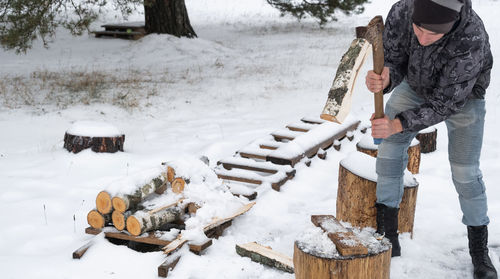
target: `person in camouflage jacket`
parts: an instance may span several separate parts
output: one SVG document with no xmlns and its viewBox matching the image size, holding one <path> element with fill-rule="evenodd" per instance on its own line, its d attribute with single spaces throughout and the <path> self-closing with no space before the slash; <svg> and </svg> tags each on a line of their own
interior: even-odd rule
<svg viewBox="0 0 500 279">
<path fill-rule="evenodd" d="M 399 205 L 403 194 L 403 174 L 408 160 L 407 151 L 408 147 L 418 131 L 444 121 L 448 130 L 448 149 L 453 182 L 458 193 L 463 216 L 462 221 L 468 227 L 469 249 L 474 267 L 474 278 L 497 278 L 496 271 L 489 258 L 487 244 L 487 226 L 489 222 L 485 189 L 479 165 L 483 134 L 485 111 L 485 93 L 490 81 L 490 74 L 493 63 L 488 36 L 482 21 L 472 8 L 471 0 L 401 0 L 393 5 L 387 17 L 383 36 L 384 42 L 385 68 L 380 76 L 369 70 L 366 79 L 367 88 L 373 92 L 392 93 L 386 105 L 384 118 L 372 119 L 372 137 L 384 139 L 378 148 L 377 169 L 377 233 L 385 234 L 393 245 L 393 256 L 400 256 L 400 248 L 397 234 Z"/>
</svg>

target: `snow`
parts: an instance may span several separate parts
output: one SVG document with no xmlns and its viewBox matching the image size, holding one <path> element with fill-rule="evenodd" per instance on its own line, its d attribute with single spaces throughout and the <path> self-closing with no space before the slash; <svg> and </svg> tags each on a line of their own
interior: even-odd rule
<svg viewBox="0 0 500 279">
<path fill-rule="evenodd" d="M 65 132 L 72 135 L 92 137 L 114 137 L 123 135 L 118 129 L 118 128 L 109 123 L 104 122 L 92 121 L 77 121 Z"/>
<path fill-rule="evenodd" d="M 273 157 L 289 159 L 294 158 L 303 154 L 309 150 L 313 147 L 324 142 L 336 134 L 350 126 L 356 122 L 353 118 L 348 116 L 346 120 L 340 125 L 336 123 L 330 122 L 325 122 L 321 124 L 317 125 L 306 133 L 301 133 L 297 136 L 291 141 L 287 144 L 280 147 L 269 154 L 269 155 Z"/>
<path fill-rule="evenodd" d="M 356 175 L 369 180 L 373 181 L 377 181 L 376 166 L 376 158 L 361 152 L 355 151 L 350 153 L 347 157 L 341 160 L 340 164 L 345 168 Z M 413 175 L 406 169 L 404 173 L 403 182 L 405 187 L 413 187 L 418 185 L 418 183 Z"/>
<path fill-rule="evenodd" d="M 320 29 L 314 21 L 306 19 L 299 23 L 289 16 L 282 17 L 264 1 L 194 0 L 186 2 L 191 22 L 199 37 L 193 40 L 163 35 L 151 35 L 137 41 L 95 38 L 91 36 L 73 37 L 61 29 L 47 51 L 38 41 L 26 56 L 0 50 L 0 213 L 0 253 L 1 278 L 124 278 L 157 278 L 157 267 L 165 260 L 162 252 L 140 253 L 123 246 L 114 245 L 104 238 L 85 234 L 87 212 L 94 208 L 96 194 L 112 182 L 159 166 L 161 162 L 169 162 L 192 156 L 197 160 L 202 155 L 209 157 L 211 169 L 218 160 L 229 157 L 246 145 L 306 116 L 319 120 L 340 59 L 354 37 L 354 26 L 365 25 L 376 14 L 386 15 L 394 1 L 371 1 L 363 14 L 350 17 L 340 16 L 339 20 Z M 174 270 L 169 273 L 170 279 L 199 278 L 294 278 L 294 276 L 259 264 L 235 254 L 235 244 L 256 241 L 292 258 L 294 244 L 301 234 L 314 230 L 320 233 L 310 222 L 310 214 L 335 214 L 339 162 L 353 151 L 362 134 L 356 130 L 353 142 L 343 140 L 340 152 L 329 148 L 327 160 L 312 158 L 310 168 L 298 163 L 296 176 L 277 192 L 264 185 L 254 188 L 258 193 L 257 204 L 248 212 L 234 220 L 232 225 L 200 256 L 181 248 L 182 257 Z M 472 266 L 468 252 L 466 229 L 461 222 L 461 212 L 448 164 L 446 126 L 440 122 L 436 152 L 422 155 L 419 175 L 415 175 L 420 185 L 418 194 L 413 240 L 407 233 L 401 236 L 402 256 L 391 260 L 391 278 L 427 279 L 432 278 L 472 278 Z M 489 204 L 490 255 L 496 268 L 500 269 L 500 190 L 496 185 L 500 179 L 498 159 L 500 155 L 499 110 L 500 68 L 495 64 L 486 97 L 487 110 L 481 163 Z M 74 155 L 63 149 L 63 134 L 74 122 L 82 120 L 114 123 L 126 137 L 124 152 L 102 154 L 86 150 Z M 135 82 L 133 86 L 110 85 L 102 93 L 99 100 L 85 103 L 87 93 L 50 91 L 52 85 L 31 77 L 34 72 L 59 74 L 100 72 L 119 78 L 135 80 L 138 76 L 152 82 Z M 224 190 L 227 185 L 213 181 L 208 192 L 205 184 L 194 181 L 185 190 L 190 200 L 202 206 L 188 224 L 188 230 L 197 228 L 215 216 L 229 215 L 244 202 Z M 474 0 L 474 7 L 485 23 L 495 59 L 500 52 L 499 1 Z M 367 127 L 373 109 L 373 95 L 364 88 L 363 75 L 371 66 L 369 56 L 354 91 L 351 115 Z M 71 253 L 93 238 L 95 243 L 80 260 L 72 260 Z M 112 13 L 94 25 L 122 21 Z M 196 179 L 212 181 L 211 175 L 205 174 Z M 132 15 L 130 21 L 142 20 L 142 15 Z M 32 94 L 23 89 L 32 87 Z M 193 230 L 193 239 L 200 235 Z M 128 106 L 116 101 L 123 99 Z M 195 170 L 202 167 L 195 162 Z"/>
</svg>

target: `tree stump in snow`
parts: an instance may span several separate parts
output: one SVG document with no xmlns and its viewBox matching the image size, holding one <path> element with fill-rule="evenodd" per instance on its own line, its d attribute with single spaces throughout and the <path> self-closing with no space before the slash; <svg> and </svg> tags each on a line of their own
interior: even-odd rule
<svg viewBox="0 0 500 279">
<path fill-rule="evenodd" d="M 419 167 L 421 159 L 420 149 L 421 149 L 420 145 L 418 140 L 414 139 L 411 143 L 408 149 L 408 161 L 407 168 L 411 173 L 415 174 L 419 174 Z M 357 151 L 362 152 L 369 155 L 373 157 L 377 157 L 378 151 L 378 145 L 373 144 L 373 138 L 369 135 L 365 135 L 356 145 Z"/>
<path fill-rule="evenodd" d="M 376 185 L 377 175 L 375 171 L 376 159 L 360 152 L 355 152 L 340 162 L 339 171 L 339 178 L 336 209 L 338 219 L 350 223 L 354 226 L 363 227 L 371 227 L 376 228 L 376 210 L 375 206 L 376 200 Z M 404 178 L 404 191 L 402 200 L 400 204 L 399 219 L 399 233 L 409 232 L 413 237 L 413 230 L 418 184 L 410 173 L 406 172 Z"/>
<path fill-rule="evenodd" d="M 419 132 L 416 137 L 420 142 L 420 146 L 422 154 L 423 153 L 428 153 L 432 152 L 436 150 L 437 130 L 434 126 L 432 126 Z"/>
<path fill-rule="evenodd" d="M 387 239 L 377 240 L 369 233 L 356 233 L 338 223 L 338 221 L 330 222 L 335 217 L 324 215 L 312 216 L 312 220 L 316 226 L 321 227 L 322 231 L 315 230 L 306 232 L 295 242 L 293 259 L 295 275 L 295 279 L 326 278 L 330 279 L 345 278 L 370 279 L 386 279 L 390 278 L 391 245 Z M 341 248 L 349 248 L 350 245 L 357 249 L 338 249 Z M 314 217 L 319 217 L 319 221 L 315 222 Z M 323 235 L 324 230 L 328 236 Z M 348 252 L 345 256 L 342 252 Z M 350 253 L 356 251 L 356 253 Z"/>
<path fill-rule="evenodd" d="M 80 121 L 74 123 L 66 132 L 64 138 L 64 148 L 71 152 L 76 153 L 88 148 L 95 152 L 100 152 L 113 153 L 119 151 L 123 151 L 123 148 L 125 139 L 125 135 L 120 132 L 117 128 L 109 124 L 105 123 L 89 121 Z"/>
</svg>

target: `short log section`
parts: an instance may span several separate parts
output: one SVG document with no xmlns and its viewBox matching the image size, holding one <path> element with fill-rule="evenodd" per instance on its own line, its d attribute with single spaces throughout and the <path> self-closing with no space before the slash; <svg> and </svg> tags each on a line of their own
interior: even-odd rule
<svg viewBox="0 0 500 279">
<path fill-rule="evenodd" d="M 86 121 L 77 121 L 66 132 L 64 138 L 64 148 L 71 152 L 76 153 L 88 148 L 95 152 L 110 153 L 114 153 L 118 151 L 123 151 L 125 136 L 117 128 L 110 124 L 102 122 Z"/>
<path fill-rule="evenodd" d="M 375 206 L 376 200 L 376 182 L 377 176 L 375 171 L 376 159 L 370 156 L 360 152 L 354 152 L 340 162 L 339 171 L 339 179 L 336 208 L 337 218 L 342 221 L 348 222 L 357 227 L 376 227 L 376 210 Z M 402 200 L 400 204 L 399 218 L 399 233 L 409 232 L 413 238 L 413 230 L 418 184 L 414 178 L 409 172 L 405 172 L 404 179 L 404 191 Z"/>
<path fill-rule="evenodd" d="M 432 126 L 419 132 L 416 137 L 420 142 L 421 152 L 423 153 L 427 153 L 434 152 L 436 149 L 437 133 L 437 129 L 433 126 Z"/>
<path fill-rule="evenodd" d="M 408 149 L 408 160 L 407 169 L 413 174 L 419 174 L 419 169 L 421 158 L 421 146 L 418 140 L 414 139 L 411 143 Z M 378 145 L 373 144 L 373 138 L 369 135 L 364 135 L 361 139 L 356 145 L 357 151 L 362 152 L 369 155 L 373 157 L 377 157 L 378 153 Z"/>
<path fill-rule="evenodd" d="M 299 236 L 299 240 L 295 241 L 293 261 L 296 279 L 324 278 L 333 279 L 347 278 L 366 279 L 386 279 L 390 278 L 391 247 L 389 241 L 384 239 L 380 241 L 376 240 L 371 234 L 364 234 L 363 238 L 371 238 L 363 241 L 360 237 L 347 228 L 343 226 L 331 215 L 322 215 L 318 216 L 312 216 L 312 221 L 317 223 L 333 242 L 330 242 L 330 248 L 327 241 L 321 239 L 325 236 L 321 233 L 316 231 L 312 232 L 308 232 L 306 237 Z M 344 256 L 342 252 L 348 252 Z M 366 244 L 370 242 L 370 247 Z"/>
</svg>

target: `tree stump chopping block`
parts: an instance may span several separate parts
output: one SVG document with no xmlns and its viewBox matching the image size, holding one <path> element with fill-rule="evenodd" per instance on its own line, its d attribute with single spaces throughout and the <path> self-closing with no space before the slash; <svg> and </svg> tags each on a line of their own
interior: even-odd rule
<svg viewBox="0 0 500 279">
<path fill-rule="evenodd" d="M 413 174 L 419 174 L 419 169 L 421 158 L 421 145 L 418 140 L 414 139 L 411 143 L 407 151 L 408 155 L 408 160 L 407 169 Z M 373 144 L 373 138 L 369 135 L 365 135 L 356 145 L 357 151 L 362 152 L 369 155 L 373 157 L 377 157 L 378 153 L 378 145 Z"/>
<path fill-rule="evenodd" d="M 322 230 L 310 229 L 300 235 L 295 242 L 293 259 L 295 275 L 295 279 L 308 279 L 312 278 L 317 279 L 341 279 L 348 279 L 352 278 L 361 279 L 390 279 L 391 244 L 387 239 L 378 240 L 374 238 L 372 234 L 365 231 L 355 231 L 340 224 L 333 216 L 325 215 L 311 216 L 311 221 Z M 351 245 L 353 249 L 344 249 Z"/>
<path fill-rule="evenodd" d="M 339 171 L 339 179 L 336 208 L 337 218 L 342 221 L 349 222 L 354 226 L 363 227 L 371 227 L 376 228 L 376 210 L 375 206 L 376 200 L 376 184 L 377 176 L 375 169 L 376 159 L 361 152 L 355 152 L 340 162 Z M 402 200 L 400 204 L 398 232 L 409 232 L 413 237 L 413 230 L 418 184 L 409 172 L 405 172 L 404 181 L 404 191 Z"/>
<path fill-rule="evenodd" d="M 420 142 L 421 152 L 424 153 L 428 153 L 432 152 L 436 150 L 437 133 L 437 129 L 433 126 L 432 126 L 419 132 L 416 137 Z"/>
<path fill-rule="evenodd" d="M 104 153 L 114 153 L 118 151 L 123 151 L 123 148 L 125 139 L 125 135 L 120 132 L 117 128 L 107 123 L 88 121 L 77 121 L 66 132 L 64 138 L 64 148 L 71 152 L 76 153 L 88 148 L 95 152 Z"/>
</svg>

